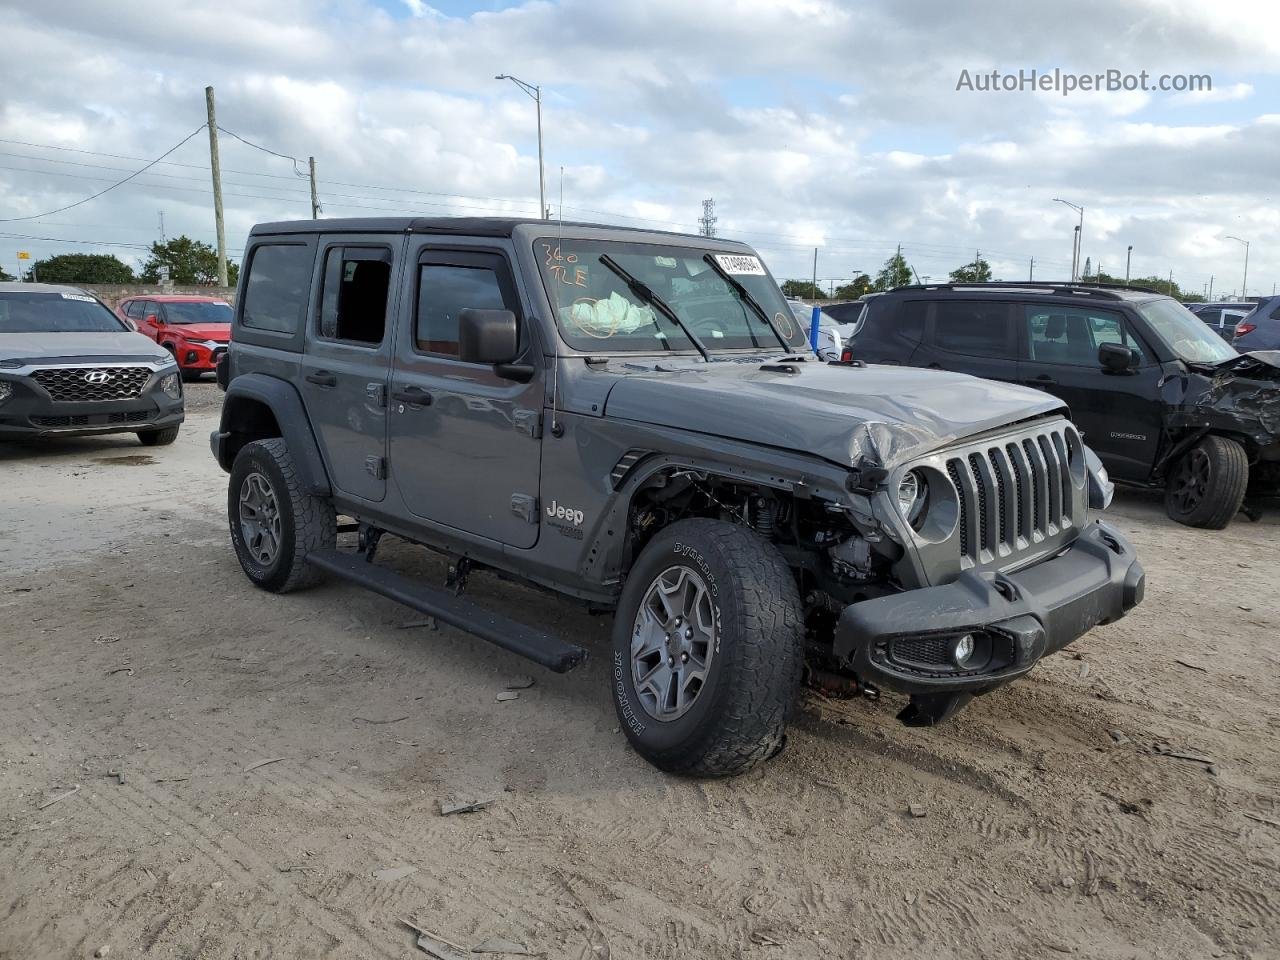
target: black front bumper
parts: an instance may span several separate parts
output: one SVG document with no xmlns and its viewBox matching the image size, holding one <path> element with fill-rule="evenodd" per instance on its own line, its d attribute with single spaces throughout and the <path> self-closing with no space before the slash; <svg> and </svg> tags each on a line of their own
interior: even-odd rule
<svg viewBox="0 0 1280 960">
<path fill-rule="evenodd" d="M 1063 553 L 1012 574 L 967 572 L 951 583 L 864 601 L 845 608 L 836 627 L 834 652 L 862 678 L 883 687 L 917 695 L 985 692 L 1028 672 L 1041 658 L 1061 649 L 1095 626 L 1118 620 L 1143 599 L 1145 575 L 1133 548 L 1116 530 L 1101 522 L 1094 522 Z M 973 637 L 975 653 L 961 666 L 951 656 L 955 642 L 966 635 Z"/>
<path fill-rule="evenodd" d="M 154 385 L 142 391 L 139 396 L 127 399 L 71 402 L 55 401 L 34 386 L 15 380 L 19 387 L 9 399 L 0 404 L 0 436 L 8 438 L 91 435 L 124 432 L 145 432 L 163 429 L 182 423 L 184 419 L 184 400 L 171 398 Z"/>
</svg>

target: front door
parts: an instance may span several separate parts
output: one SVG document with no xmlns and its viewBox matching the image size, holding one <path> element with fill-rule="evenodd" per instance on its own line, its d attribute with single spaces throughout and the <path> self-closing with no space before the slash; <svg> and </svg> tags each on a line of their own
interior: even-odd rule
<svg viewBox="0 0 1280 960">
<path fill-rule="evenodd" d="M 518 319 L 524 356 L 537 357 L 507 251 L 490 247 L 443 247 L 439 241 L 421 243 L 407 259 L 414 276 L 405 286 L 390 392 L 389 435 L 390 476 L 408 511 L 446 527 L 516 547 L 527 548 L 537 543 L 541 421 L 544 386 L 540 371 L 526 384 L 499 377 L 491 365 L 465 363 L 458 359 L 458 313 L 465 308 L 510 309 Z"/>
<path fill-rule="evenodd" d="M 334 488 L 347 496 L 373 502 L 383 501 L 386 493 L 386 393 L 392 344 L 387 318 L 393 314 L 396 270 L 393 247 L 382 238 L 341 237 L 323 242 L 318 263 L 313 312 L 308 322 L 301 385 L 304 401 Z"/>
<path fill-rule="evenodd" d="M 1044 304 L 1027 304 L 1020 306 L 1023 324 L 1022 357 L 1019 362 L 1019 376 L 1024 384 L 1044 390 L 1065 401 L 1086 442 L 1103 461 L 1109 472 L 1119 479 L 1146 480 L 1161 436 L 1160 367 L 1131 331 L 1120 312 L 1102 309 Z M 1127 373 L 1104 372 L 1098 358 L 1098 346 L 1104 342 L 1121 343 L 1139 352 L 1139 368 Z"/>
</svg>

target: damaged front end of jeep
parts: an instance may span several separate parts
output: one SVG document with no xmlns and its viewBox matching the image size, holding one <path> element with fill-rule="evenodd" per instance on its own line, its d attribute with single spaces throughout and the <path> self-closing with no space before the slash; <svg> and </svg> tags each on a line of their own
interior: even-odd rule
<svg viewBox="0 0 1280 960">
<path fill-rule="evenodd" d="M 993 431 L 887 466 L 870 448 L 854 461 L 841 489 L 814 481 L 727 473 L 675 463 L 647 472 L 631 499 L 628 539 L 637 550 L 653 533 L 689 516 L 705 516 L 747 526 L 776 546 L 796 576 L 805 608 L 807 674 L 810 684 L 829 696 L 877 695 L 884 688 L 910 697 L 898 718 L 911 725 L 936 725 L 973 698 L 1015 679 L 1093 627 L 1119 619 L 1142 599 L 1145 576 L 1132 548 L 1118 531 L 1090 516 L 1109 502 L 1110 482 L 1069 421 L 1055 416 Z"/>
</svg>

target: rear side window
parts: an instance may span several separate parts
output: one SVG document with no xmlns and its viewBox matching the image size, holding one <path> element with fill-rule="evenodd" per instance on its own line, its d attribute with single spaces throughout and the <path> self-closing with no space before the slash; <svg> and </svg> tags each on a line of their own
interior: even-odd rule
<svg viewBox="0 0 1280 960">
<path fill-rule="evenodd" d="M 386 248 L 334 247 L 326 253 L 318 332 L 322 338 L 376 346 L 382 342 L 385 332 L 388 296 L 391 276 L 392 252 Z"/>
<path fill-rule="evenodd" d="M 140 319 L 143 315 L 144 301 L 135 300 L 130 302 L 127 306 L 126 313 L 127 316 L 134 319 Z"/>
<path fill-rule="evenodd" d="M 923 336 L 928 305 L 927 301 L 906 301 L 903 305 L 894 332 L 913 342 L 918 343 L 922 340 Z"/>
<path fill-rule="evenodd" d="M 463 308 L 507 309 L 518 313 L 514 295 L 505 277 L 500 275 L 495 258 L 467 257 L 468 263 L 421 263 L 419 267 L 417 312 L 415 326 L 415 343 L 419 351 L 449 357 L 458 357 L 458 315 Z"/>
<path fill-rule="evenodd" d="M 934 325 L 934 344 L 938 349 L 967 356 L 1002 358 L 1013 358 L 1014 352 L 1009 303 L 960 300 L 936 301 Z"/>
<path fill-rule="evenodd" d="M 312 262 L 312 248 L 302 245 L 264 244 L 256 247 L 253 252 L 245 289 L 242 322 L 248 328 L 291 334 L 299 331 L 305 313 Z"/>
<path fill-rule="evenodd" d="M 1109 311 L 1050 305 L 1027 305 L 1023 308 L 1026 326 L 1028 359 L 1039 362 L 1095 367 L 1099 365 L 1098 348 L 1101 343 L 1115 343 L 1130 347 L 1142 358 L 1142 350 L 1128 331 L 1120 314 Z"/>
</svg>

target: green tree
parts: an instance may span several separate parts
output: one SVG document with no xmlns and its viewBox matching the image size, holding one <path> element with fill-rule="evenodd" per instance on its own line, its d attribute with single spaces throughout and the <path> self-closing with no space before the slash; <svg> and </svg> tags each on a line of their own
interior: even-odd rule
<svg viewBox="0 0 1280 960">
<path fill-rule="evenodd" d="M 14 277 L 6 272 L 1 266 L 0 269 L 0 282 L 9 281 L 14 280 Z"/>
<path fill-rule="evenodd" d="M 42 283 L 82 283 L 125 284 L 134 282 L 135 278 L 132 269 L 113 255 L 105 254 L 84 254 L 74 253 L 53 256 L 35 263 L 35 274 Z"/>
<path fill-rule="evenodd" d="M 886 260 L 884 266 L 877 275 L 874 285 L 874 291 L 881 292 L 903 286 L 909 285 L 912 280 L 912 272 L 899 248 L 897 252 Z"/>
<path fill-rule="evenodd" d="M 147 283 L 159 282 L 159 271 L 162 266 L 168 266 L 171 282 L 184 285 L 217 283 L 217 254 L 212 246 L 183 235 L 162 243 L 152 243 L 149 257 L 142 270 L 139 279 Z M 238 281 L 239 266 L 228 259 L 228 280 L 233 287 Z"/>
<path fill-rule="evenodd" d="M 978 283 L 991 281 L 992 273 L 989 263 L 985 260 L 979 257 L 972 262 L 966 264 L 950 273 L 949 278 L 952 283 Z"/>
<path fill-rule="evenodd" d="M 1148 288 L 1170 296 L 1181 302 L 1205 302 L 1205 295 L 1181 288 L 1176 282 L 1170 283 L 1169 277 L 1148 276 L 1150 277 L 1131 277 L 1127 285 Z M 1097 274 L 1089 278 L 1087 282 L 1122 286 L 1126 285 L 1124 278 L 1113 276 L 1100 269 Z"/>
<path fill-rule="evenodd" d="M 851 281 L 836 288 L 835 298 L 841 300 L 853 300 L 857 299 L 873 290 L 873 282 L 867 274 L 863 273 L 857 276 Z"/>
<path fill-rule="evenodd" d="M 780 288 L 786 297 L 794 299 L 826 299 L 826 294 L 811 281 L 795 280 L 785 280 Z"/>
</svg>

